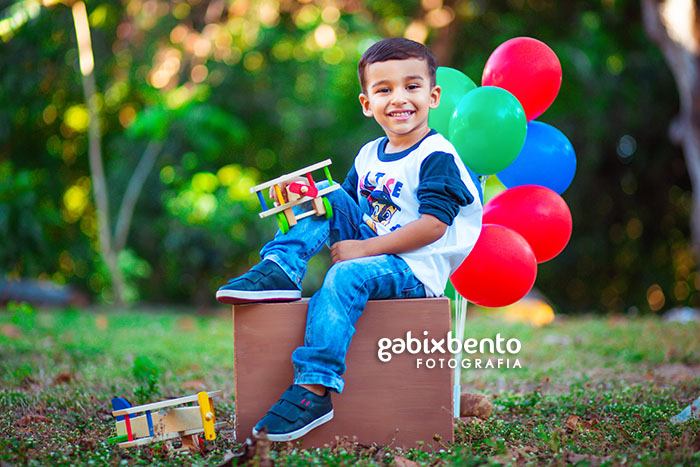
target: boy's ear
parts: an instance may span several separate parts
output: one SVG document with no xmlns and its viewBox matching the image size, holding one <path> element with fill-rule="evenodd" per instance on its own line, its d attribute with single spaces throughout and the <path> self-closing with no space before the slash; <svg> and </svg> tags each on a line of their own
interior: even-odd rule
<svg viewBox="0 0 700 467">
<path fill-rule="evenodd" d="M 441 93 L 441 87 L 437 85 L 432 88 L 430 96 L 429 108 L 432 109 L 436 108 L 439 106 Z"/>
<path fill-rule="evenodd" d="M 363 114 L 367 117 L 373 117 L 373 113 L 370 107 L 370 104 L 369 99 L 364 93 L 360 93 L 359 96 L 358 95 L 362 108 Z"/>
</svg>

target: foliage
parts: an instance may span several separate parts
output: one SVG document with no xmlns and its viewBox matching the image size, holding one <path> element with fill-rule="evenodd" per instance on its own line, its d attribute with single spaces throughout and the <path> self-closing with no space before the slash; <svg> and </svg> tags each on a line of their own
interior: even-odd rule
<svg viewBox="0 0 700 467">
<path fill-rule="evenodd" d="M 695 341 L 700 330 L 698 323 L 665 323 L 653 318 L 575 318 L 538 328 L 502 322 L 492 313 L 470 313 L 467 335 L 478 338 L 496 335 L 515 336 L 522 342 L 521 369 L 473 369 L 463 373 L 462 390 L 488 394 L 495 408 L 491 416 L 484 421 L 467 420 L 456 423 L 454 444 L 443 443 L 443 449 L 431 450 L 421 446 L 406 451 L 389 446 L 362 446 L 347 440 L 327 449 L 301 450 L 281 443 L 270 454 L 275 465 L 391 465 L 409 459 L 421 465 L 518 465 L 577 464 L 694 465 L 698 464 L 697 439 L 700 434 L 700 421 L 674 425 L 668 419 L 697 397 L 700 354 Z M 209 443 L 207 453 L 168 456 L 155 445 L 125 451 L 105 442 L 114 434 L 114 421 L 110 414 L 110 399 L 117 395 L 135 401 L 144 382 L 157 380 L 160 390 L 147 396 L 149 402 L 191 394 L 201 390 L 223 389 L 223 401 L 216 400 L 217 420 L 233 423 L 233 348 L 229 316 L 196 316 L 164 310 L 156 313 L 69 309 L 37 311 L 16 303 L 0 313 L 0 461 L 16 465 L 219 465 L 226 450 L 240 450 L 230 430 L 221 430 L 215 443 Z"/>
<path fill-rule="evenodd" d="M 113 212 L 142 153 L 151 141 L 163 141 L 161 153 L 137 204 L 128 245 L 131 256 L 149 266 L 129 281 L 133 299 L 213 304 L 213 291 L 227 278 L 254 264 L 258 248 L 274 231 L 274 223 L 257 219 L 257 202 L 242 188 L 332 156 L 334 178 L 342 179 L 361 144 L 381 134 L 379 127 L 359 113 L 355 66 L 361 52 L 372 40 L 398 34 L 427 41 L 444 64 L 462 70 L 478 84 L 488 55 L 502 42 L 516 36 L 534 36 L 551 46 L 560 59 L 564 75 L 562 88 L 552 107 L 539 118 L 564 131 L 576 150 L 578 166 L 574 182 L 564 195 L 575 218 L 572 242 L 558 258 L 539 266 L 537 287 L 568 310 L 657 311 L 679 305 L 700 306 L 700 277 L 688 242 L 689 182 L 680 149 L 669 144 L 666 130 L 678 106 L 673 81 L 658 50 L 643 35 L 638 1 L 525 2 L 340 0 L 336 1 L 240 0 L 229 2 L 96 1 L 87 4 L 92 33 L 107 171 Z M 77 71 L 77 50 L 69 9 L 61 4 L 35 9 L 32 2 L 20 2 L 0 12 L 2 48 L 0 86 L 0 222 L 0 268 L 5 275 L 43 277 L 79 285 L 108 301 L 106 269 L 97 259 L 96 225 L 86 153 L 87 112 Z M 218 174 L 229 166 L 248 177 L 233 195 Z M 220 180 L 202 189 L 201 180 L 213 181 L 212 174 Z M 320 266 L 311 275 L 324 273 Z"/>
<path fill-rule="evenodd" d="M 132 372 L 135 380 L 138 384 L 134 391 L 135 397 L 138 404 L 144 404 L 150 400 L 154 400 L 158 393 L 158 383 L 160 370 L 145 354 L 135 357 Z"/>
</svg>

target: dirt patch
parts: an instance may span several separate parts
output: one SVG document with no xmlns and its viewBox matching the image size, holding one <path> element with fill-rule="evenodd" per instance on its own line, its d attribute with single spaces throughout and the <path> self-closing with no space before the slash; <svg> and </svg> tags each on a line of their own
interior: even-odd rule
<svg viewBox="0 0 700 467">
<path fill-rule="evenodd" d="M 650 370 L 649 375 L 651 379 L 660 382 L 679 382 L 690 381 L 696 378 L 700 378 L 700 365 L 685 365 L 681 363 L 671 363 L 659 365 Z"/>
</svg>

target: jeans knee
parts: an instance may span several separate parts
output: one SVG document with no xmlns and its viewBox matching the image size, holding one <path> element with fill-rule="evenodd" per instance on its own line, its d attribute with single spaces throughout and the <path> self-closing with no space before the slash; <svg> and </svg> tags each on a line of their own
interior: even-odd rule
<svg viewBox="0 0 700 467">
<path fill-rule="evenodd" d="M 325 287 L 329 287 L 334 290 L 347 290 L 351 291 L 356 290 L 361 287 L 364 281 L 361 272 L 353 262 L 352 259 L 348 261 L 342 261 L 331 266 L 326 275 L 323 286 Z"/>
</svg>

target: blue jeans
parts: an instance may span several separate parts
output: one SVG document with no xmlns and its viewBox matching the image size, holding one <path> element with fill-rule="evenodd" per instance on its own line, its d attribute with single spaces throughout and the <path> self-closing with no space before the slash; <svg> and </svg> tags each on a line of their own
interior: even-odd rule
<svg viewBox="0 0 700 467">
<path fill-rule="evenodd" d="M 294 384 L 320 384 L 340 393 L 345 385 L 341 375 L 346 371 L 345 358 L 351 339 L 355 332 L 355 324 L 369 299 L 412 298 L 425 297 L 424 286 L 414 275 L 403 259 L 394 255 L 380 255 L 339 262 L 333 265 L 327 273 L 322 286 L 309 300 L 304 345 L 293 352 L 292 357 L 295 373 Z M 353 199 L 341 188 L 326 195 L 333 208 L 333 218 L 314 216 L 303 219 L 286 234 L 277 233 L 274 238 L 263 247 L 260 254 L 263 259 L 274 261 L 300 287 L 307 268 L 307 261 L 327 244 L 350 239 L 363 240 L 377 235 L 362 221 L 363 213 Z M 328 185 L 319 183 L 319 187 Z"/>
</svg>

